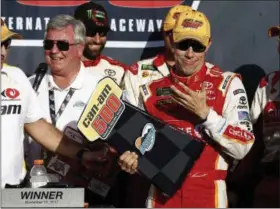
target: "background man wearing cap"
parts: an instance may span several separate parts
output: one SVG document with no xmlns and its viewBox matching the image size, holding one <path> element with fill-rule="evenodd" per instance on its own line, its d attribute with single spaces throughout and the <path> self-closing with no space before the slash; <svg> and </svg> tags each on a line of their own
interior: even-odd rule
<svg viewBox="0 0 280 209">
<path fill-rule="evenodd" d="M 260 159 L 261 174 L 261 178 L 254 191 L 254 198 L 252 207 L 273 207 L 280 208 L 280 191 L 279 187 L 280 183 L 279 177 L 280 169 L 279 167 L 280 163 L 280 91 L 280 69 L 267 75 L 261 80 L 255 93 L 250 112 L 252 123 L 255 124 L 255 129 L 259 131 L 256 134 L 256 140 L 258 140 L 264 145 L 264 153 L 259 152 L 259 156 L 255 156 L 256 160 Z M 269 28 L 269 37 L 278 37 L 278 51 L 280 54 L 280 26 Z M 246 165 L 253 162 L 246 162 L 245 160 Z"/>
<path fill-rule="evenodd" d="M 201 155 L 189 173 L 181 188 L 170 198 L 166 197 L 152 186 L 147 203 L 147 207 L 227 207 L 227 198 L 225 180 L 227 173 L 228 164 L 232 158 L 237 159 L 242 159 L 250 149 L 254 141 L 254 135 L 250 132 L 252 125 L 249 119 L 249 110 L 246 93 L 243 85 L 240 79 L 236 74 L 229 72 L 222 72 L 221 70 L 208 68 L 205 62 L 205 55 L 211 45 L 210 24 L 207 18 L 203 13 L 192 10 L 180 14 L 173 31 L 173 47 L 175 60 L 175 64 L 174 68 L 170 70 L 170 76 L 147 84 L 141 87 L 141 93 L 144 99 L 142 104 L 147 112 L 171 125 L 176 127 L 188 133 L 198 140 L 204 141 L 206 145 Z M 138 157 L 136 153 L 126 151 L 119 159 L 119 164 L 121 168 L 129 173 L 133 174 L 137 171 Z M 159 93 L 158 89 L 165 89 L 164 93 Z"/>
<path fill-rule="evenodd" d="M 81 20 L 84 24 L 86 28 L 86 43 L 85 48 L 82 59 L 84 64 L 86 68 L 93 71 L 97 71 L 104 76 L 108 76 L 114 79 L 116 83 L 122 86 L 123 77 L 127 67 L 123 64 L 109 57 L 105 56 L 101 54 L 105 46 L 107 39 L 107 34 L 110 30 L 109 22 L 107 13 L 105 9 L 100 5 L 92 2 L 88 2 L 77 7 L 74 14 L 75 18 Z"/>
<path fill-rule="evenodd" d="M 43 119 L 44 114 L 42 112 L 36 95 L 23 71 L 16 67 L 10 66 L 4 63 L 7 57 L 7 51 L 10 46 L 11 40 L 13 38 L 19 38 L 20 35 L 10 31 L 1 18 L 1 161 L 1 185 L 2 189 L 6 184 L 11 184 L 13 185 L 20 184 L 26 174 L 24 167 L 23 140 L 23 129 L 40 144 L 49 150 L 71 158 L 80 159 L 83 165 L 91 169 L 99 163 L 106 163 L 107 160 L 102 152 L 92 152 L 84 150 L 82 146 L 72 140 L 70 140 L 57 129 Z"/>
</svg>

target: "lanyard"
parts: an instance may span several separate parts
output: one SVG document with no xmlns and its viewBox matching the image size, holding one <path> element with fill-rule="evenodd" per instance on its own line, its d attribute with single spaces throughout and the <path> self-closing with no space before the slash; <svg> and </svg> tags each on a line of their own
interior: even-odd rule
<svg viewBox="0 0 280 209">
<path fill-rule="evenodd" d="M 54 125 L 56 125 L 57 120 L 58 120 L 66 108 L 75 91 L 73 88 L 70 88 L 69 92 L 68 92 L 63 101 L 57 113 L 55 113 L 55 104 L 54 93 L 53 89 L 49 90 L 49 106 L 50 114 L 53 126 Z"/>
<path fill-rule="evenodd" d="M 56 123 L 57 121 L 60 117 L 66 108 L 76 89 L 70 88 L 69 92 L 68 92 L 63 101 L 57 113 L 55 113 L 55 102 L 54 93 L 53 89 L 49 90 L 49 106 L 50 114 L 52 122 L 53 125 L 56 126 Z M 42 149 L 42 156 L 45 161 L 48 157 L 48 151 L 43 148 Z"/>
</svg>

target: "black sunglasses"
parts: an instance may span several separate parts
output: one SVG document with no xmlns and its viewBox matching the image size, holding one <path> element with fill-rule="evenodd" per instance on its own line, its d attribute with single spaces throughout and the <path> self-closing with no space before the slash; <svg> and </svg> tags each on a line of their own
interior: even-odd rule
<svg viewBox="0 0 280 209">
<path fill-rule="evenodd" d="M 77 43 L 70 44 L 69 42 L 62 40 L 52 40 L 46 39 L 48 40 L 44 40 L 43 45 L 44 49 L 46 50 L 50 50 L 54 47 L 55 43 L 57 47 L 60 51 L 68 51 L 70 46 L 75 45 L 77 45 Z"/>
<path fill-rule="evenodd" d="M 1 49 L 3 45 L 4 46 L 6 50 L 7 49 L 10 47 L 11 43 L 11 39 L 7 39 L 6 41 L 2 42 L 1 43 Z"/>
<path fill-rule="evenodd" d="M 180 50 L 185 51 L 189 49 L 191 46 L 193 50 L 193 51 L 198 53 L 203 52 L 206 50 L 206 47 L 199 42 L 195 40 L 191 39 L 187 39 L 187 40 L 182 41 L 176 44 L 176 48 Z"/>
<path fill-rule="evenodd" d="M 100 37 L 104 37 L 107 36 L 108 30 L 109 29 L 99 29 L 97 30 L 87 30 L 86 32 L 86 36 L 93 37 L 95 37 L 97 33 L 98 33 Z"/>
</svg>

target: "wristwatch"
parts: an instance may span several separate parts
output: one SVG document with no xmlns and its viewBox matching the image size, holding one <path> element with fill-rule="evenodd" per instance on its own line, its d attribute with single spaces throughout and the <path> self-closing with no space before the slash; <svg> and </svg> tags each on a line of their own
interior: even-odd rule
<svg viewBox="0 0 280 209">
<path fill-rule="evenodd" d="M 76 153 L 76 157 L 77 157 L 79 161 L 82 161 L 82 157 L 84 153 L 84 152 L 89 151 L 91 150 L 87 148 L 83 148 Z"/>
</svg>

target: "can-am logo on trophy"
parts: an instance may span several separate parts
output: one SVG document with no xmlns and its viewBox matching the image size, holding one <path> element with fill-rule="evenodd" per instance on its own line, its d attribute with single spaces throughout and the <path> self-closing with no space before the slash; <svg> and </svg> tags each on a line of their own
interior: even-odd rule
<svg viewBox="0 0 280 209">
<path fill-rule="evenodd" d="M 116 0 L 109 0 L 109 3 L 115 6 L 123 7 L 138 8 L 162 8 L 176 6 L 174 5 L 180 4 L 185 1 L 179 0 L 166 0 L 162 1 L 158 0 L 152 0 L 146 1 L 147 0 L 142 1 L 138 0 L 131 1 L 133 0 L 122 0 L 124 1 Z"/>
<path fill-rule="evenodd" d="M 84 3 L 89 2 L 89 0 L 55 0 L 57 1 L 53 0 L 17 0 L 17 2 L 24 5 L 35 6 L 43 6 L 47 7 L 52 6 L 62 6 L 60 7 L 69 6 L 77 6 Z"/>
<path fill-rule="evenodd" d="M 138 137 L 135 142 L 136 149 L 137 147 L 143 156 L 146 151 L 150 151 L 153 147 L 155 142 L 155 137 L 156 131 L 153 125 L 154 124 L 148 123 L 144 126 L 141 137 Z"/>
</svg>

